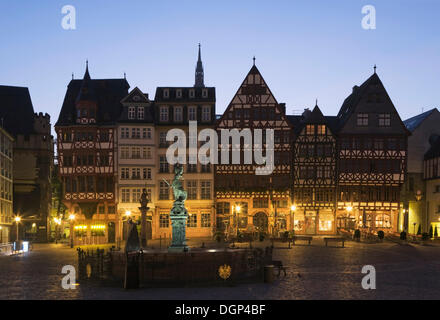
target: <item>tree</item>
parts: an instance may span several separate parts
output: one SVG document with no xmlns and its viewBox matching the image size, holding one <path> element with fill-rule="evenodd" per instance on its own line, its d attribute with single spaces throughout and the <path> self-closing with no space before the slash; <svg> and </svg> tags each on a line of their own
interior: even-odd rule
<svg viewBox="0 0 440 320">
<path fill-rule="evenodd" d="M 437 238 L 438 237 L 438 233 L 437 226 L 435 226 L 434 233 L 434 237 Z"/>
<path fill-rule="evenodd" d="M 417 235 L 421 235 L 422 234 L 421 225 L 422 224 L 419 224 L 418 231 L 417 230 Z"/>
<path fill-rule="evenodd" d="M 433 228 L 431 224 L 429 231 L 429 237 L 432 238 L 433 238 Z"/>
</svg>

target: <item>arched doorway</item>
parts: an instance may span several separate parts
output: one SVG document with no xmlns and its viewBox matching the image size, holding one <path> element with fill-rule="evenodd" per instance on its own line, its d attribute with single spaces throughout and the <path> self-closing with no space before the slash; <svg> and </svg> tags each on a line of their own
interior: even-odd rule
<svg viewBox="0 0 440 320">
<path fill-rule="evenodd" d="M 253 224 L 257 231 L 262 232 L 267 232 L 268 226 L 268 218 L 265 212 L 257 212 L 253 217 Z"/>
</svg>

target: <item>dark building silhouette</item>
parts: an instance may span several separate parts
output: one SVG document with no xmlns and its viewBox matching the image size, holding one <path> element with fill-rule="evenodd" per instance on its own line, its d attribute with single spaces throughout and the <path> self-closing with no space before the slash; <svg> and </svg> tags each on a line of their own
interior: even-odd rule
<svg viewBox="0 0 440 320">
<path fill-rule="evenodd" d="M 53 163 L 53 139 L 51 132 L 50 115 L 41 113 L 35 113 L 28 88 L 7 86 L 0 86 L 0 120 L 3 126 L 14 138 L 13 174 L 14 178 L 13 183 L 13 213 L 22 217 L 21 228 L 24 237 L 39 241 L 47 241 L 49 229 L 48 224 L 48 218 L 50 213 L 51 193 L 51 174 Z"/>
</svg>

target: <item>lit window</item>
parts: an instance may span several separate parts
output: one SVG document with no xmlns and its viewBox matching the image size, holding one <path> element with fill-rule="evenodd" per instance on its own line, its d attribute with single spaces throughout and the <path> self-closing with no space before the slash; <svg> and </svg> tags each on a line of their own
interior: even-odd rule
<svg viewBox="0 0 440 320">
<path fill-rule="evenodd" d="M 169 188 L 168 184 L 164 181 L 160 181 L 159 190 L 159 200 L 168 200 L 169 198 Z"/>
<path fill-rule="evenodd" d="M 320 135 L 325 135 L 326 133 L 326 126 L 324 125 L 318 125 L 317 128 L 317 134 Z"/>
<path fill-rule="evenodd" d="M 197 214 L 190 214 L 187 221 L 187 227 L 190 228 L 196 228 L 197 226 Z"/>
<path fill-rule="evenodd" d="M 169 228 L 169 215 L 167 214 L 160 214 L 159 225 L 160 228 Z"/>
<path fill-rule="evenodd" d="M 306 135 L 314 135 L 315 133 L 315 126 L 313 125 L 307 125 L 306 128 Z"/>
<path fill-rule="evenodd" d="M 201 216 L 201 227 L 204 228 L 210 228 L 211 226 L 211 214 L 209 213 L 202 213 Z"/>
<path fill-rule="evenodd" d="M 193 180 L 188 180 L 186 181 L 187 199 L 190 200 L 196 200 L 197 198 L 197 181 Z"/>
<path fill-rule="evenodd" d="M 130 201 L 130 189 L 122 189 L 122 203 L 129 203 Z"/>
<path fill-rule="evenodd" d="M 209 181 L 202 181 L 201 184 L 201 199 L 204 200 L 209 200 L 211 197 L 211 182 Z"/>
</svg>

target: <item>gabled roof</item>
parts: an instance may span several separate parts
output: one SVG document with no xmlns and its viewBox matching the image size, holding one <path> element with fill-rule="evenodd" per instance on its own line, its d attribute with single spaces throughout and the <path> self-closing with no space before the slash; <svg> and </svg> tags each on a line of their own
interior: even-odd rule
<svg viewBox="0 0 440 320">
<path fill-rule="evenodd" d="M 34 110 L 28 88 L 24 87 L 4 86 L 0 86 L 0 126 L 3 122 L 3 128 L 15 137 L 18 134 L 30 134 L 34 132 Z"/>
<path fill-rule="evenodd" d="M 122 107 L 121 100 L 128 95 L 129 83 L 124 79 L 89 79 L 89 85 L 93 88 L 97 104 L 97 124 L 114 124 L 119 117 Z M 76 124 L 76 100 L 83 82 L 83 80 L 71 80 L 69 84 L 59 116 L 55 126 L 74 125 Z"/>
<path fill-rule="evenodd" d="M 415 132 L 413 131 L 418 128 L 423 121 L 427 118 L 435 111 L 439 112 L 438 111 L 437 108 L 434 108 L 430 110 L 410 118 L 404 121 L 403 122 L 408 130 L 411 132 Z"/>
</svg>

